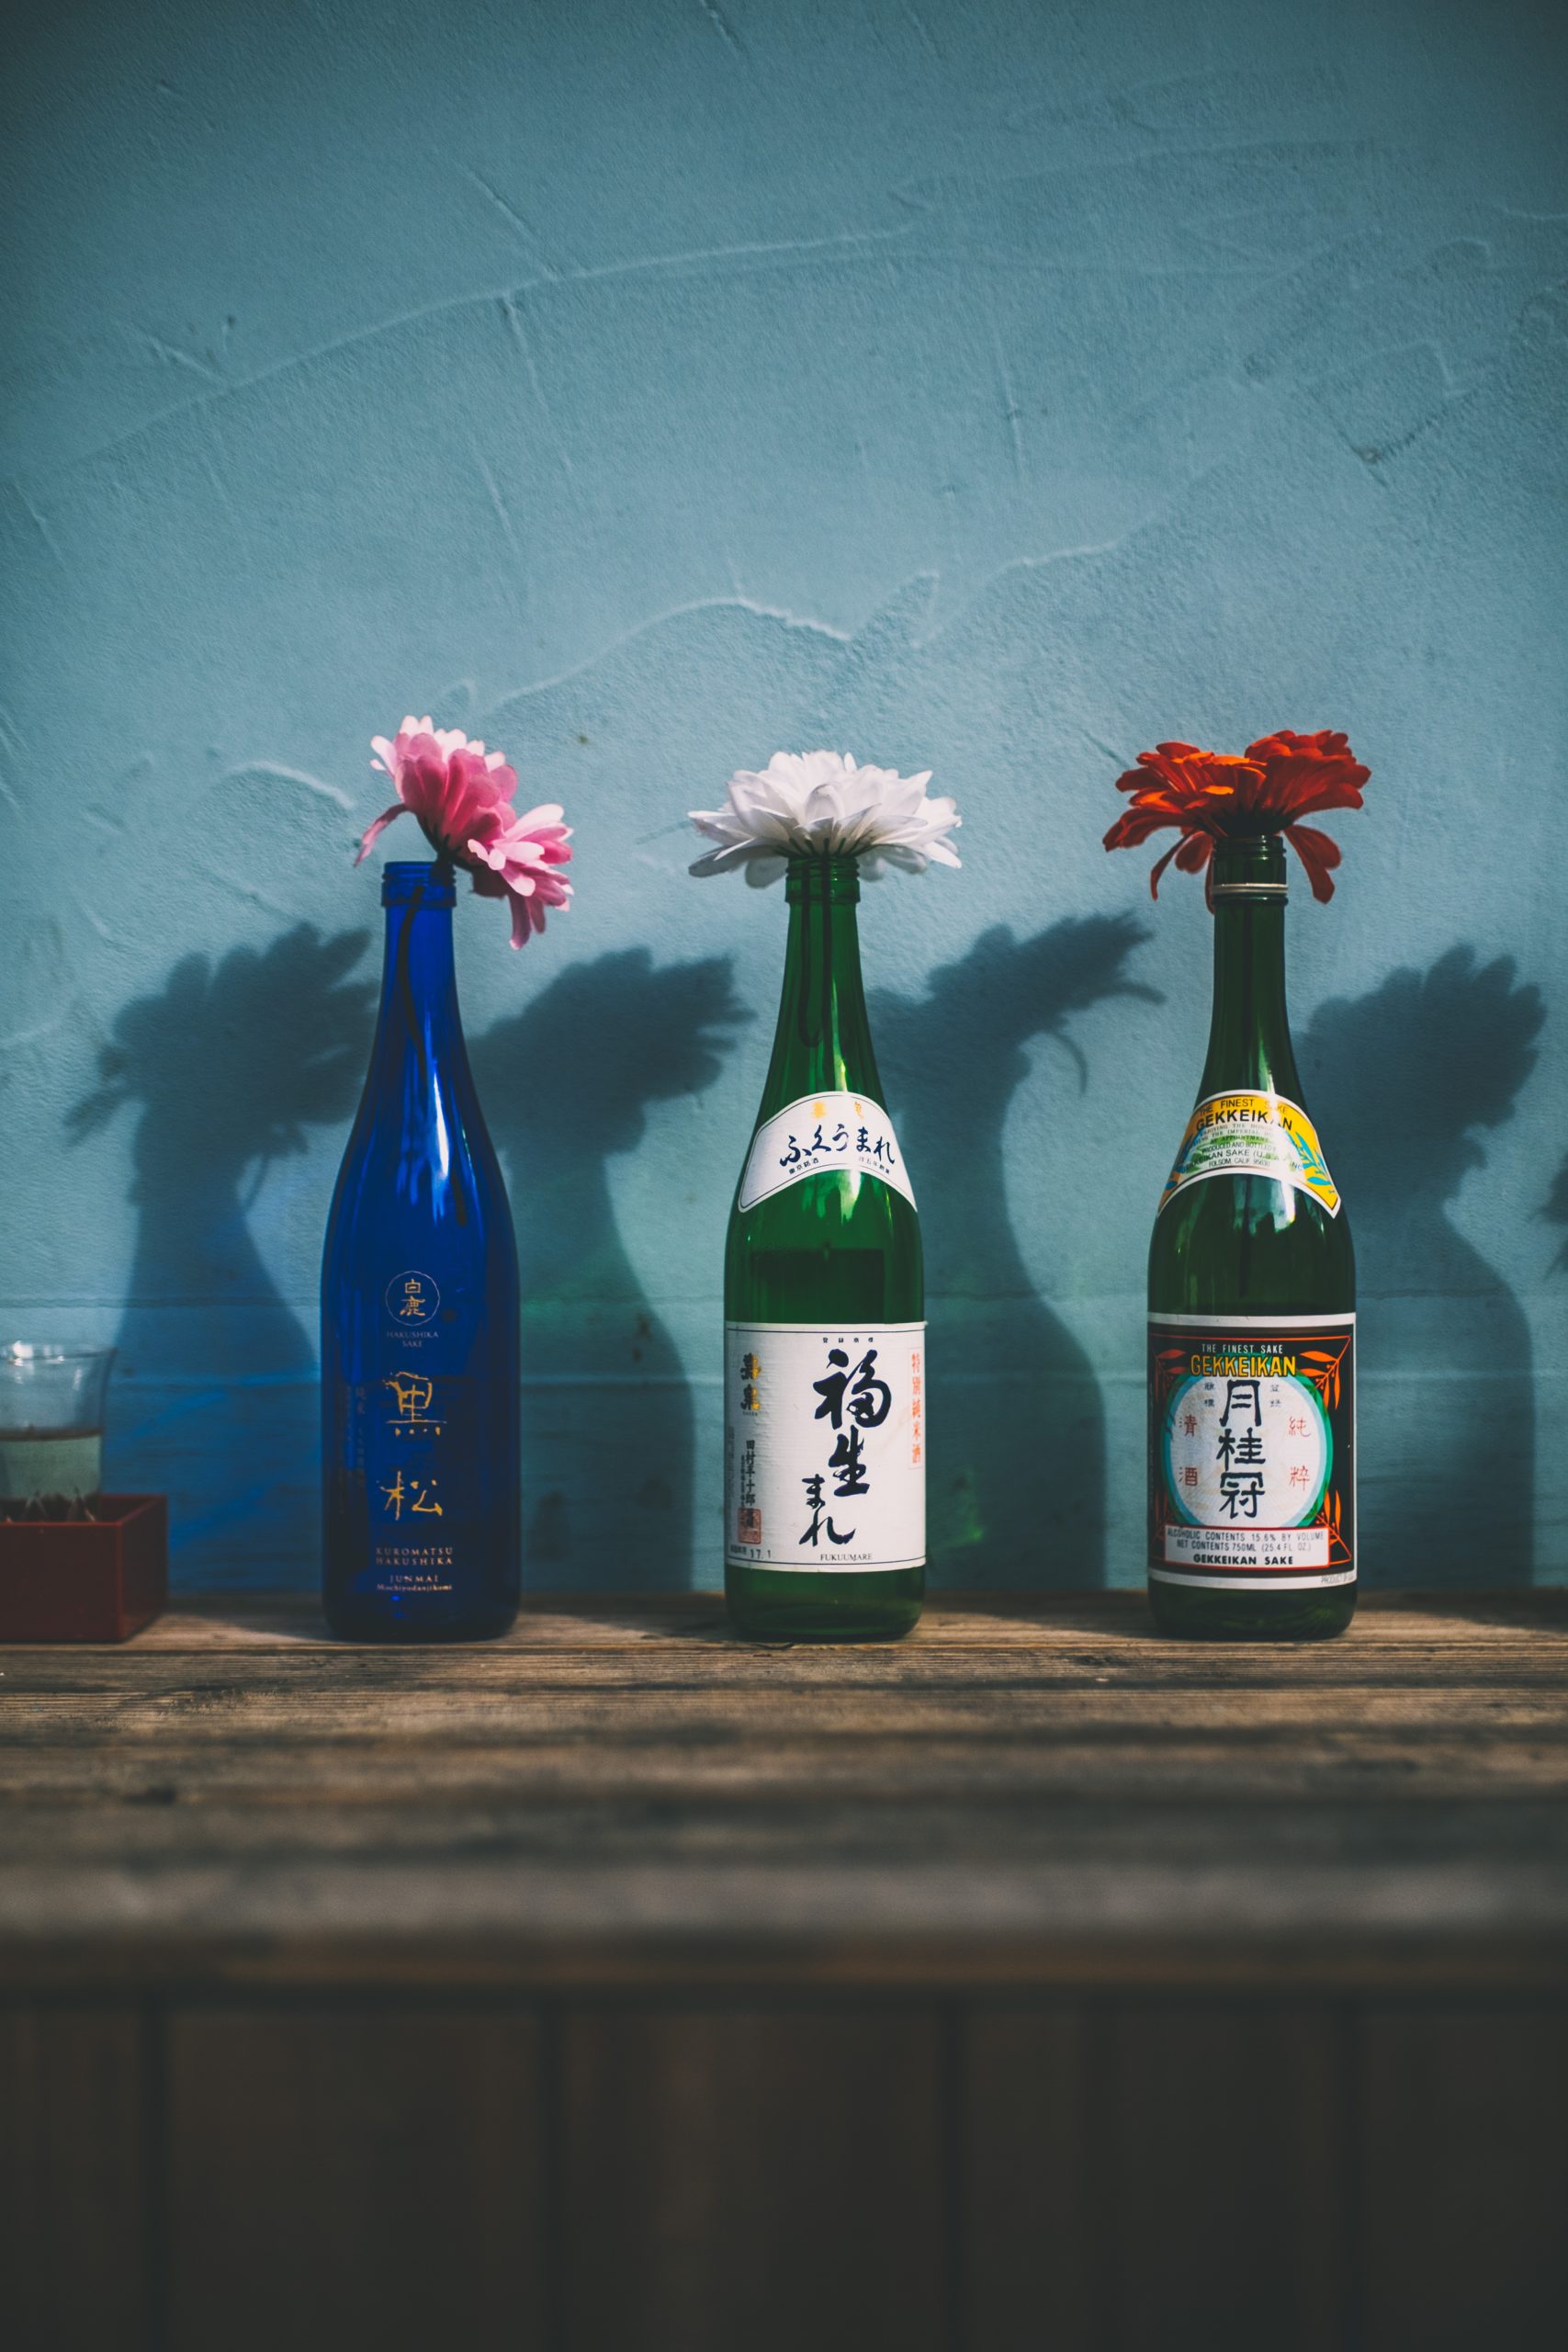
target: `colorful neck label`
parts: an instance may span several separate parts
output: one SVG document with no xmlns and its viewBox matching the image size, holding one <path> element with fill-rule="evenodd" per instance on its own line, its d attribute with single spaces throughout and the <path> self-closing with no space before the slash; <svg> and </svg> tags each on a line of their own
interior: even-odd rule
<svg viewBox="0 0 1568 2352">
<path fill-rule="evenodd" d="M 1355 1476 L 1354 1316 L 1274 1317 L 1150 1315 L 1148 1341 L 1149 1577 L 1153 1582 L 1256 1591 L 1344 1586 L 1355 1580 Z"/>
<path fill-rule="evenodd" d="M 925 1560 L 925 1325 L 919 1323 L 849 1328 L 729 1322 L 726 1327 L 726 1563 L 796 1573 L 860 1574 L 918 1567 Z"/>
<path fill-rule="evenodd" d="M 1286 1098 L 1268 1092 L 1241 1091 L 1218 1093 L 1201 1102 L 1193 1111 L 1159 1205 L 1161 1209 L 1185 1186 L 1209 1177 L 1253 1174 L 1292 1185 L 1318 1202 L 1331 1216 L 1338 1214 L 1342 1200 L 1327 1169 L 1314 1124 L 1302 1108 Z"/>
<path fill-rule="evenodd" d="M 901 1192 L 914 1204 L 914 1196 L 888 1114 L 871 1097 L 845 1092 L 826 1092 L 799 1098 L 769 1119 L 755 1135 L 741 1179 L 738 1204 L 742 1213 L 792 1184 L 827 1170 L 876 1177 Z"/>
</svg>

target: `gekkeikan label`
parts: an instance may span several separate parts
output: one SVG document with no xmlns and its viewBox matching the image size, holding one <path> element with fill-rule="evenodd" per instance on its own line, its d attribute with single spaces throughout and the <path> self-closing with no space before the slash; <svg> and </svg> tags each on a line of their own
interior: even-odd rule
<svg viewBox="0 0 1568 2352">
<path fill-rule="evenodd" d="M 1149 1323 L 1149 1577 L 1156 1582 L 1259 1590 L 1340 1586 L 1355 1580 L 1355 1488 L 1354 1315 L 1263 1318 L 1150 1315 Z"/>
<path fill-rule="evenodd" d="M 888 1114 L 872 1098 L 843 1092 L 829 1092 L 800 1098 L 769 1119 L 756 1133 L 741 1178 L 738 1205 L 743 1213 L 773 1193 L 823 1170 L 843 1170 L 857 1175 L 876 1177 L 897 1189 L 913 1204 L 914 1196 Z"/>
<path fill-rule="evenodd" d="M 1259 1091 L 1230 1091 L 1204 1099 L 1193 1111 L 1159 1205 L 1162 1210 L 1186 1185 L 1213 1176 L 1255 1174 L 1292 1185 L 1318 1202 L 1331 1216 L 1339 1213 L 1340 1197 L 1324 1159 L 1315 1127 L 1302 1107 L 1282 1097 Z"/>
<path fill-rule="evenodd" d="M 726 1329 L 726 1559 L 729 1563 L 777 1571 L 824 1573 L 886 1571 L 921 1566 L 925 1558 L 925 1324 L 848 1327 L 728 1323 Z"/>
</svg>

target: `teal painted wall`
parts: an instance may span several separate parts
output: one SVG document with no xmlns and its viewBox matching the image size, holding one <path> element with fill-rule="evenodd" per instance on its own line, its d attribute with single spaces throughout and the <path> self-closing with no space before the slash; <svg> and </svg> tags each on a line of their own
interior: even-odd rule
<svg viewBox="0 0 1568 2352">
<path fill-rule="evenodd" d="M 1142 1273 L 1150 1215 L 1199 1072 L 1206 1010 L 1206 916 L 1179 878 L 1151 911 L 1142 858 L 1101 854 L 1118 767 L 1160 735 L 1235 748 L 1269 727 L 1343 726 L 1374 775 L 1332 907 L 1292 907 L 1293 1000 L 1310 1091 L 1358 1230 L 1364 1285 L 1364 1553 L 1377 1581 L 1486 1581 L 1567 1575 L 1568 929 L 1562 922 L 1566 61 L 1557 12 L 1517 4 L 807 0 L 297 0 L 297 6 L 63 0 L 28 30 L 8 91 L 0 789 L 4 818 L 4 1325 L 27 1335 L 119 1335 L 114 1476 L 171 1490 L 186 1579 L 293 1580 L 314 1573 L 314 1288 L 320 1230 L 366 1047 L 378 883 L 349 852 L 380 799 L 366 739 L 414 707 L 496 741 L 578 823 L 577 909 L 516 957 L 491 907 L 461 905 L 461 979 L 528 1269 L 529 1575 L 578 1586 L 715 1582 L 719 1241 L 764 1059 L 784 938 L 780 898 L 686 877 L 685 808 L 713 804 L 731 766 L 823 742 L 936 775 L 964 809 L 964 873 L 891 878 L 868 895 L 863 930 L 891 1084 L 927 1222 L 934 1297 L 933 1505 L 947 1582 L 1134 1582 L 1139 1568 Z"/>
</svg>

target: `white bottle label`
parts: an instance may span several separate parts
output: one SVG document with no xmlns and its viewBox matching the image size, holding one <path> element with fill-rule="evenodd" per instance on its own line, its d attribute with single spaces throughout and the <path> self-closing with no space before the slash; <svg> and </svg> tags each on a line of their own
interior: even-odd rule
<svg viewBox="0 0 1568 2352">
<path fill-rule="evenodd" d="M 729 1564 L 802 1573 L 862 1573 L 918 1567 L 925 1560 L 925 1324 L 842 1328 L 729 1322 L 726 1327 L 726 1560 Z"/>
<path fill-rule="evenodd" d="M 738 1205 L 743 1213 L 768 1196 L 824 1170 L 843 1170 L 858 1175 L 878 1177 L 899 1191 L 913 1204 L 914 1196 L 888 1114 L 872 1098 L 841 1091 L 801 1097 L 771 1118 L 756 1132 L 741 1179 Z"/>
</svg>

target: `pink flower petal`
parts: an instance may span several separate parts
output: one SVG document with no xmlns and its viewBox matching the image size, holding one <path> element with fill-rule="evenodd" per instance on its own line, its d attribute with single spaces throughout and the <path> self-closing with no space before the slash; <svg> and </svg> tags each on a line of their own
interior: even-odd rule
<svg viewBox="0 0 1568 2352">
<path fill-rule="evenodd" d="M 355 861 L 355 865 L 363 861 L 378 837 L 392 821 L 405 812 L 404 803 L 400 801 L 385 810 L 367 830 L 363 836 Z"/>
<path fill-rule="evenodd" d="M 540 804 L 520 819 L 513 805 L 518 778 L 503 754 L 457 729 L 436 729 L 429 717 L 406 716 L 395 740 L 373 737 L 373 768 L 391 775 L 400 798 L 367 831 L 358 854 L 362 859 L 389 822 L 405 810 L 413 814 L 437 856 L 468 870 L 477 894 L 512 899 L 514 946 L 544 928 L 546 905 L 565 907 L 571 888 L 552 871 L 572 860 L 561 804 Z"/>
</svg>

